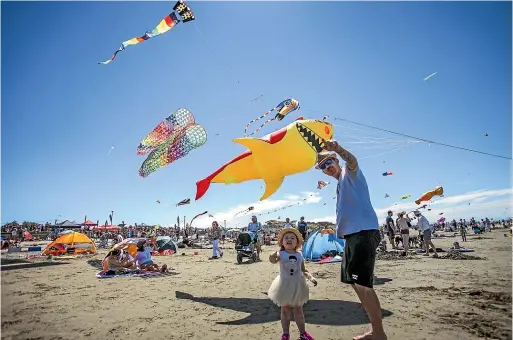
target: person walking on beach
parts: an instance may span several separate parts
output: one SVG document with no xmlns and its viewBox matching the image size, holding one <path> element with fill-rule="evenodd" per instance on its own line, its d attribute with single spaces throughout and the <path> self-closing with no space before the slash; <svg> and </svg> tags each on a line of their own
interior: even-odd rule
<svg viewBox="0 0 513 340">
<path fill-rule="evenodd" d="M 396 249 L 395 242 L 395 228 L 393 216 L 393 212 L 391 210 L 387 212 L 386 225 L 386 229 L 389 241 L 392 247 L 392 249 Z"/>
<path fill-rule="evenodd" d="M 261 247 L 262 241 L 262 228 L 261 223 L 257 221 L 257 218 L 254 214 L 252 217 L 252 222 L 248 224 L 248 230 L 254 233 L 257 239 L 256 245 L 257 251 L 257 259 L 260 260 Z"/>
<path fill-rule="evenodd" d="M 304 217 L 302 216 L 301 215 L 300 220 L 297 224 L 297 228 L 298 230 L 301 234 L 303 238 L 303 240 L 306 240 L 307 238 L 307 224 L 304 220 Z"/>
<path fill-rule="evenodd" d="M 292 224 L 290 223 L 290 219 L 288 218 L 287 217 L 285 223 L 284 228 L 293 228 Z"/>
<path fill-rule="evenodd" d="M 313 338 L 306 330 L 305 319 L 303 311 L 303 305 L 309 300 L 309 288 L 307 284 L 306 279 L 311 281 L 316 287 L 317 283 L 310 273 L 306 270 L 302 254 L 300 251 L 303 241 L 301 234 L 294 228 L 284 228 L 278 235 L 278 244 L 281 248 L 270 255 L 269 260 L 272 264 L 280 263 L 280 273 L 273 281 L 268 291 L 269 298 L 281 308 L 281 322 L 283 331 L 281 340 L 290 340 L 290 322 L 293 316 L 299 330 L 300 336 L 299 340 L 313 340 Z"/>
<path fill-rule="evenodd" d="M 418 220 L 418 224 L 417 224 L 420 230 L 422 230 L 423 234 L 423 243 L 425 252 L 424 256 L 429 256 L 429 247 L 431 246 L 434 252 L 434 256 L 432 257 L 438 257 L 437 251 L 435 246 L 431 240 L 432 233 L 431 232 L 431 225 L 430 227 L 428 220 L 419 212 L 421 211 L 415 211 L 414 213 Z"/>
<path fill-rule="evenodd" d="M 316 168 L 321 170 L 325 174 L 334 178 L 338 181 L 337 188 L 336 219 L 337 237 L 345 239 L 344 253 L 342 262 L 341 281 L 353 287 L 369 317 L 371 324 L 371 330 L 366 333 L 352 338 L 356 340 L 383 340 L 387 339 L 382 322 L 382 312 L 379 300 L 373 288 L 374 269 L 377 249 L 380 243 L 379 225 L 377 216 L 371 202 L 369 191 L 366 180 L 358 164 L 356 157 L 339 145 L 336 140 L 325 141 L 324 151 L 318 154 Z M 337 156 L 347 163 L 342 167 L 339 163 Z"/>
<path fill-rule="evenodd" d="M 223 256 L 223 253 L 220 248 L 219 244 L 219 240 L 221 237 L 221 230 L 217 222 L 218 221 L 213 221 L 212 224 L 213 247 L 213 254 L 212 259 L 217 259 Z"/>
<path fill-rule="evenodd" d="M 462 238 L 462 242 L 466 242 L 467 238 L 466 240 L 466 232 L 467 234 L 466 227 L 462 225 L 460 227 L 460 233 Z M 454 219 L 453 222 L 454 220 L 454 225 L 456 225 L 456 221 Z"/>
<path fill-rule="evenodd" d="M 402 212 L 401 212 L 397 221 L 397 225 L 400 231 L 402 239 L 403 247 L 404 250 L 402 254 L 405 256 L 407 255 L 409 248 L 409 217 Z"/>
</svg>

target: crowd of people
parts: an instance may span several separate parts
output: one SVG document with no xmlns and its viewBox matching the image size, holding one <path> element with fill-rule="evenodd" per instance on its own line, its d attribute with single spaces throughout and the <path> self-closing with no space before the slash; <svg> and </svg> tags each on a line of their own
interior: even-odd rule
<svg viewBox="0 0 513 340">
<path fill-rule="evenodd" d="M 487 218 L 477 221 L 473 218 L 468 222 L 464 220 L 430 224 L 426 217 L 418 210 L 413 212 L 413 220 L 417 220 L 416 226 L 412 226 L 412 219 L 404 212 L 399 212 L 394 220 L 392 211 L 388 212 L 385 225 L 380 227 L 377 215 L 372 205 L 366 180 L 355 156 L 341 146 L 335 140 L 325 142 L 323 151 L 318 153 L 316 169 L 337 180 L 336 215 L 336 235 L 345 241 L 344 251 L 341 264 L 341 282 L 350 285 L 354 290 L 369 318 L 371 326 L 369 331 L 352 339 L 359 340 L 386 340 L 387 336 L 382 322 L 382 312 L 379 299 L 373 288 L 376 253 L 379 246 L 384 246 L 386 251 L 386 234 L 393 249 L 398 249 L 398 239 L 402 245 L 403 254 L 407 254 L 413 239 L 418 238 L 427 257 L 431 248 L 437 258 L 437 250 L 432 241 L 433 232 L 448 228 L 453 231 L 460 231 L 464 243 L 467 231 L 469 227 L 476 233 L 483 232 L 495 226 L 496 222 Z M 306 331 L 306 322 L 302 307 L 309 300 L 309 292 L 306 280 L 316 284 L 316 280 L 306 269 L 300 249 L 310 232 L 307 222 L 302 216 L 297 224 L 292 226 L 289 217 L 277 235 L 278 249 L 270 255 L 269 261 L 274 264 L 279 264 L 279 274 L 269 287 L 268 295 L 272 301 L 281 307 L 282 340 L 290 340 L 290 323 L 293 318 L 299 330 L 301 340 L 313 340 L 313 336 Z M 155 264 L 151 258 L 152 242 L 143 239 L 162 235 L 169 236 L 176 239 L 183 235 L 184 242 L 195 235 L 198 239 L 199 230 L 188 226 L 182 230 L 177 226 L 172 228 L 136 227 L 121 227 L 115 231 L 95 231 L 84 228 L 80 230 L 93 238 L 114 238 L 118 243 L 109 253 L 104 262 L 104 268 L 107 273 L 114 273 L 119 270 L 167 271 L 166 267 Z M 254 215 L 251 220 L 246 229 L 255 234 L 256 242 L 257 260 L 260 260 L 263 242 L 273 233 L 265 228 Z M 224 255 L 219 243 L 224 242 L 227 231 L 214 221 L 206 234 L 213 242 L 213 258 L 219 258 Z M 125 257 L 127 245 L 124 238 L 144 238 L 137 243 L 137 251 L 135 257 Z M 512 219 L 500 221 L 502 227 L 511 227 Z M 19 234 L 19 228 L 11 228 L 12 233 Z M 418 235 L 411 235 L 412 231 L 417 229 Z M 339 158 L 346 163 L 341 166 Z"/>
</svg>

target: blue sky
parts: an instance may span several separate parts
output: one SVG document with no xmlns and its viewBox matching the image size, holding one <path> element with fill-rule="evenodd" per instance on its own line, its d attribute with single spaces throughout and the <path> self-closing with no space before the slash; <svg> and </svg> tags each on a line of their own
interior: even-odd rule
<svg viewBox="0 0 513 340">
<path fill-rule="evenodd" d="M 248 221 L 248 216 L 233 220 L 233 212 L 254 205 L 261 213 L 315 193 L 306 204 L 264 215 L 263 219 L 305 216 L 308 220 L 334 217 L 333 184 L 316 193 L 317 180 L 329 180 L 314 170 L 287 178 L 278 192 L 265 203 L 256 204 L 263 191 L 261 180 L 235 185 L 214 184 L 201 200 L 178 208 L 173 205 L 184 198 L 194 199 L 197 181 L 245 150 L 230 140 L 243 135 L 245 124 L 290 96 L 301 102 L 301 110 L 281 123 L 268 124 L 262 133 L 270 133 L 301 115 L 308 118 L 340 117 L 430 139 L 511 157 L 511 52 L 511 3 L 446 3 L 250 2 L 190 3 L 197 20 L 177 26 L 164 35 L 125 49 L 109 66 L 96 63 L 108 59 L 122 42 L 150 30 L 172 10 L 173 2 L 138 3 L 134 2 L 2 2 L 2 217 L 2 223 L 15 220 L 91 219 L 104 221 L 114 209 L 114 222 L 174 224 L 177 215 L 189 217 L 206 210 L 232 225 Z M 420 143 L 405 144 L 405 139 L 333 120 L 336 138 L 356 154 L 369 184 L 373 203 L 379 213 L 398 202 L 401 195 L 412 194 L 412 198 L 442 183 L 446 196 L 456 202 L 432 211 L 434 219 L 443 208 L 446 217 L 503 216 L 511 204 L 511 185 L 511 161 Z M 189 108 L 209 133 L 208 143 L 180 160 L 142 179 L 137 172 L 144 158 L 135 154 L 138 143 L 157 123 L 179 107 Z M 468 194 L 476 191 L 484 192 L 468 211 Z M 425 83 L 422 79 L 433 72 L 439 73 Z M 394 172 L 393 177 L 380 176 L 385 171 Z"/>
</svg>

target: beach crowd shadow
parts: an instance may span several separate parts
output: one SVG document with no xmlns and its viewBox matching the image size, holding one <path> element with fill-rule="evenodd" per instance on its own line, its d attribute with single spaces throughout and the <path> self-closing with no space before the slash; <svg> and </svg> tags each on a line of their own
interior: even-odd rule
<svg viewBox="0 0 513 340">
<path fill-rule="evenodd" d="M 233 325 L 258 324 L 280 321 L 280 308 L 268 299 L 246 298 L 199 297 L 186 293 L 178 291 L 175 294 L 177 299 L 188 300 L 209 305 L 218 308 L 228 309 L 249 314 L 247 317 L 238 320 L 217 322 L 218 324 Z M 365 311 L 360 303 L 356 302 L 339 300 L 309 300 L 304 307 L 305 318 L 309 324 L 340 326 L 358 325 L 367 324 L 370 322 Z M 387 310 L 382 309 L 382 313 L 383 317 L 391 316 L 393 313 Z"/>
<path fill-rule="evenodd" d="M 3 260 L 0 269 L 2 271 L 26 269 L 44 267 L 62 265 L 69 264 L 69 262 L 32 262 L 22 263 L 10 265 L 4 265 Z"/>
</svg>

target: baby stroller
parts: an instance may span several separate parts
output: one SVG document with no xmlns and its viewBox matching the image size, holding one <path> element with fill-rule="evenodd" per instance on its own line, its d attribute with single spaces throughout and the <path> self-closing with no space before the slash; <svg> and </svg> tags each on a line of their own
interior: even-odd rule
<svg viewBox="0 0 513 340">
<path fill-rule="evenodd" d="M 241 264 L 244 257 L 251 258 L 253 262 L 257 262 L 257 254 L 255 245 L 257 241 L 256 235 L 252 232 L 243 232 L 238 235 L 237 241 L 235 247 L 237 254 L 237 260 L 238 264 Z"/>
</svg>

